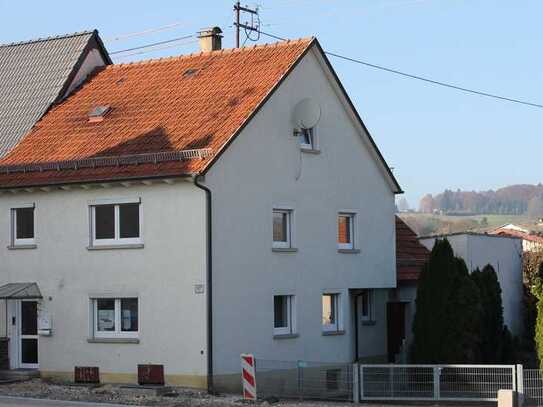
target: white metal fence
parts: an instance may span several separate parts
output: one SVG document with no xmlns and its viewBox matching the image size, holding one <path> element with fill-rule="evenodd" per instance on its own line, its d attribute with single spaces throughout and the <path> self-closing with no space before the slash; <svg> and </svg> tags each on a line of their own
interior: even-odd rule
<svg viewBox="0 0 543 407">
<path fill-rule="evenodd" d="M 496 401 L 498 390 L 503 389 L 516 390 L 516 375 L 515 366 L 511 365 L 359 365 L 360 395 L 360 400 L 402 400 L 485 401 Z"/>
<path fill-rule="evenodd" d="M 523 369 L 520 366 L 519 383 L 519 392 L 523 394 L 525 403 L 529 405 L 543 406 L 543 371 L 538 369 Z"/>
<path fill-rule="evenodd" d="M 300 361 L 287 361 L 267 360 L 255 358 L 257 396 L 261 399 L 271 398 L 298 399 L 318 399 L 340 401 L 353 401 L 353 365 L 349 363 L 331 363 Z"/>
<path fill-rule="evenodd" d="M 533 379 L 522 378 L 522 366 L 518 373 L 515 365 L 398 365 L 392 364 L 380 365 L 358 364 L 335 364 L 318 362 L 266 360 L 255 358 L 257 395 L 259 399 L 273 398 L 318 399 L 345 401 L 451 401 L 469 402 L 497 401 L 498 390 L 515 390 L 524 387 L 533 399 L 537 393 L 543 407 L 543 372 L 534 373 Z"/>
</svg>

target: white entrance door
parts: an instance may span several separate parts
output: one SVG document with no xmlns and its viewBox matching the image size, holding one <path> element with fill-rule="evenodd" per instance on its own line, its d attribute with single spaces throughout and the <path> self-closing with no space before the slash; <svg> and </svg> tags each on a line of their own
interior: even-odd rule
<svg viewBox="0 0 543 407">
<path fill-rule="evenodd" d="M 39 367 L 38 360 L 38 349 L 37 310 L 38 301 L 32 300 L 19 300 L 17 307 L 17 316 L 16 320 L 18 339 L 17 343 L 18 349 L 18 364 L 20 368 L 27 368 L 36 369 Z"/>
</svg>

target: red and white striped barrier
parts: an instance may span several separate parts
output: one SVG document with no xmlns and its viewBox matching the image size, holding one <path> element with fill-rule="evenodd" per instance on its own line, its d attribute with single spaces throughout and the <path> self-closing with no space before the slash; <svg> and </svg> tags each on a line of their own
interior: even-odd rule
<svg viewBox="0 0 543 407">
<path fill-rule="evenodd" d="M 255 365 L 255 357 L 251 354 L 241 354 L 242 381 L 243 387 L 243 398 L 247 400 L 256 400 L 257 398 L 256 384 Z"/>
</svg>

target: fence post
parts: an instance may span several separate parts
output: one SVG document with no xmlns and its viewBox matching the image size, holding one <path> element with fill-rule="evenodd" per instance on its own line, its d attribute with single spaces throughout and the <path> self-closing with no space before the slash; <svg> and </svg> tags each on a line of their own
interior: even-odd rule
<svg viewBox="0 0 543 407">
<path fill-rule="evenodd" d="M 518 407 L 522 407 L 524 403 L 524 380 L 523 365 L 517 363 L 516 368 L 516 389 L 514 389 L 517 393 L 517 405 Z M 513 368 L 514 370 L 512 371 L 515 371 L 515 367 Z"/>
<path fill-rule="evenodd" d="M 352 366 L 352 384 L 353 402 L 355 403 L 359 403 L 360 401 L 359 386 L 360 381 L 359 380 L 359 374 L 358 363 L 354 363 Z"/>
<path fill-rule="evenodd" d="M 303 363 L 300 359 L 297 362 L 297 368 L 298 388 L 298 396 L 300 400 L 303 400 Z"/>
<path fill-rule="evenodd" d="M 358 362 L 359 381 L 359 396 L 360 400 L 364 399 L 365 395 L 364 394 L 365 389 L 364 388 L 364 366 L 359 363 Z"/>
<path fill-rule="evenodd" d="M 439 401 L 440 397 L 440 378 L 441 368 L 437 366 L 433 368 L 433 381 L 434 399 Z"/>
</svg>

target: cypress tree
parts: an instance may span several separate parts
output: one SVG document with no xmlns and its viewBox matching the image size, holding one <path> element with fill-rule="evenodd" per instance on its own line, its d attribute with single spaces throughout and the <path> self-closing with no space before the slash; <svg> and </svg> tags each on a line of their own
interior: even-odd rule
<svg viewBox="0 0 543 407">
<path fill-rule="evenodd" d="M 416 311 L 413 323 L 413 330 L 414 338 L 411 349 L 411 360 L 415 363 L 460 363 L 477 362 L 480 357 L 480 327 L 482 315 L 480 295 L 477 286 L 471 279 L 467 268 L 463 260 L 455 257 L 451 245 L 445 239 L 436 241 L 428 262 L 423 269 L 418 283 L 416 303 Z"/>
<path fill-rule="evenodd" d="M 505 332 L 504 327 L 502 298 L 501 296 L 502 292 L 496 272 L 492 266 L 488 263 L 481 272 L 478 268 L 471 274 L 471 279 L 478 287 L 481 296 L 482 316 L 481 330 L 480 334 L 481 338 L 481 362 L 486 363 L 502 363 L 504 355 L 504 340 L 508 340 L 510 335 L 510 331 Z"/>
</svg>

